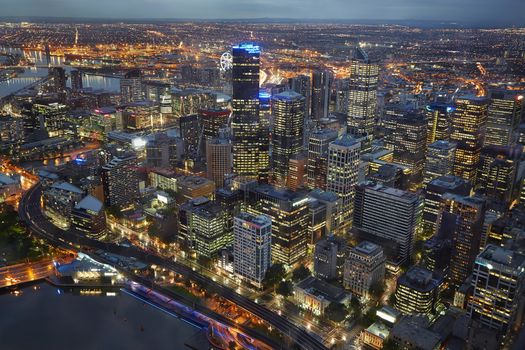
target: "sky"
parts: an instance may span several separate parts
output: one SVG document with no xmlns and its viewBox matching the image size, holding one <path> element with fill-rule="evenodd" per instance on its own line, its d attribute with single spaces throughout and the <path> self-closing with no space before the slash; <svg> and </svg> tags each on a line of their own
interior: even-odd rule
<svg viewBox="0 0 525 350">
<path fill-rule="evenodd" d="M 100 18 L 178 18 L 213 19 L 275 18 L 373 20 L 428 20 L 470 22 L 489 25 L 493 23 L 508 23 L 525 25 L 525 0 L 0 0 L 0 16 L 24 16 L 31 17 L 38 16 Z"/>
</svg>

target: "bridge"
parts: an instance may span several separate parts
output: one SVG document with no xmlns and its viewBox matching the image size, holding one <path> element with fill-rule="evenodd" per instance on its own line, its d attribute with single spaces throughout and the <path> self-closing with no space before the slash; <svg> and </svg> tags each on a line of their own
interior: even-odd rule
<svg viewBox="0 0 525 350">
<path fill-rule="evenodd" d="M 70 249 L 77 249 L 85 247 L 129 257 L 133 257 L 150 265 L 157 265 L 189 278 L 196 283 L 214 292 L 266 322 L 279 331 L 302 349 L 309 350 L 323 350 L 327 349 L 324 344 L 313 335 L 282 316 L 278 315 L 247 297 L 240 295 L 233 290 L 214 281 L 210 278 L 202 275 L 185 265 L 161 257 L 155 254 L 141 250 L 135 247 L 127 247 L 112 243 L 101 242 L 87 237 L 80 233 L 73 230 L 64 231 L 53 225 L 42 213 L 40 206 L 40 200 L 42 191 L 40 183 L 38 183 L 25 193 L 21 200 L 19 208 L 19 215 L 33 233 L 45 239 L 55 246 Z M 240 329 L 248 335 L 279 347 L 286 344 L 279 344 L 248 327 L 236 324 L 231 320 L 189 300 L 183 300 L 188 304 L 193 306 L 195 310 L 202 312 L 220 322 Z M 128 270 L 115 266 L 127 277 L 155 290 L 174 298 L 183 299 L 168 289 L 158 286 L 148 279 L 134 274 Z M 108 264 L 115 265 L 98 255 L 94 255 L 93 258 Z"/>
<path fill-rule="evenodd" d="M 51 259 L 45 259 L 38 261 L 18 264 L 2 267 L 0 269 L 0 288 L 15 286 L 19 284 L 27 283 L 47 278 L 54 273 L 54 266 Z"/>
</svg>

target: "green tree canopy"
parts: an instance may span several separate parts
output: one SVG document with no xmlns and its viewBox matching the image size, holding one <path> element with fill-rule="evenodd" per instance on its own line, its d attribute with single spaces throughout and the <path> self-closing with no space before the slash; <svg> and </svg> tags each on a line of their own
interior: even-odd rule
<svg viewBox="0 0 525 350">
<path fill-rule="evenodd" d="M 298 281 L 300 281 L 306 278 L 311 275 L 311 271 L 306 267 L 304 265 L 300 265 L 300 266 L 293 270 L 292 277 L 293 280 L 297 282 Z"/>
<path fill-rule="evenodd" d="M 267 271 L 263 280 L 263 286 L 265 289 L 268 288 L 272 288 L 274 287 L 284 279 L 286 272 L 284 268 L 283 264 L 273 264 Z"/>
</svg>

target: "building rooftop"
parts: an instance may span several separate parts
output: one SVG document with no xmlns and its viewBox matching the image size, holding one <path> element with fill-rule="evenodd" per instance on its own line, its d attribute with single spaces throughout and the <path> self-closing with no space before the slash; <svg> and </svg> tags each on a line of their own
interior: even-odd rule
<svg viewBox="0 0 525 350">
<path fill-rule="evenodd" d="M 13 185 L 17 183 L 13 178 L 7 175 L 0 173 L 0 185 L 4 186 L 5 185 Z"/>
<path fill-rule="evenodd" d="M 344 135 L 334 141 L 331 142 L 330 145 L 333 145 L 345 147 L 360 146 L 360 142 L 348 134 L 344 134 Z"/>
<path fill-rule="evenodd" d="M 102 202 L 100 201 L 96 198 L 90 195 L 86 195 L 81 201 L 79 201 L 75 207 L 75 209 L 83 209 L 99 213 L 102 210 L 103 206 Z"/>
<path fill-rule="evenodd" d="M 346 297 L 347 297 L 347 293 L 343 289 L 316 278 L 312 276 L 310 276 L 298 283 L 296 286 L 311 295 L 333 302 L 343 302 Z"/>
<path fill-rule="evenodd" d="M 441 176 L 431 180 L 429 184 L 443 188 L 448 189 L 454 189 L 468 184 L 468 181 L 462 178 L 454 176 L 455 175 L 444 175 L 446 176 Z"/>
<path fill-rule="evenodd" d="M 426 292 L 430 291 L 436 288 L 441 284 L 441 280 L 438 278 L 434 278 L 433 273 L 425 268 L 417 266 L 412 266 L 410 269 L 398 278 L 397 283 L 407 286 L 411 289 Z"/>
<path fill-rule="evenodd" d="M 405 317 L 395 324 L 392 329 L 391 334 L 393 337 L 401 339 L 410 343 L 415 348 L 423 350 L 432 350 L 437 349 L 440 344 L 440 335 L 429 330 L 417 322 L 411 317 Z"/>
<path fill-rule="evenodd" d="M 304 96 L 292 90 L 287 90 L 285 91 L 280 93 L 273 96 L 272 99 L 275 100 L 291 100 L 304 99 Z"/>
<path fill-rule="evenodd" d="M 387 326 L 380 322 L 375 322 L 366 329 L 367 332 L 372 334 L 382 339 L 386 339 L 389 335 L 390 334 L 390 330 Z"/>
<path fill-rule="evenodd" d="M 430 148 L 442 150 L 449 150 L 453 149 L 457 147 L 457 144 L 454 142 L 452 142 L 444 140 L 438 140 L 428 145 L 428 148 Z"/>
<path fill-rule="evenodd" d="M 82 194 L 83 192 L 81 189 L 67 182 L 63 181 L 59 182 L 57 182 L 52 185 L 52 188 L 58 189 L 63 191 L 74 192 L 72 193 Z"/>
<path fill-rule="evenodd" d="M 356 246 L 352 248 L 351 249 L 362 254 L 367 255 L 374 255 L 382 251 L 382 247 L 374 243 L 367 241 L 363 241 Z"/>
<path fill-rule="evenodd" d="M 372 181 L 368 181 L 362 184 L 362 185 L 371 190 L 383 193 L 387 195 L 411 201 L 413 200 L 417 200 L 419 196 L 417 193 L 412 192 L 390 187 L 385 186 L 381 184 L 376 183 Z"/>
<path fill-rule="evenodd" d="M 517 269 L 521 267 L 525 268 L 525 255 L 524 255 L 513 250 L 507 249 L 490 244 L 486 247 L 484 251 L 479 255 L 477 260 L 483 259 L 491 262 L 494 264 L 485 264 L 488 266 L 492 266 L 497 264 Z"/>
<path fill-rule="evenodd" d="M 271 225 L 272 222 L 270 218 L 264 215 L 255 215 L 250 213 L 244 212 L 242 212 L 234 218 L 239 219 L 240 219 L 251 223 L 255 225 L 259 228 L 264 226 Z"/>
</svg>

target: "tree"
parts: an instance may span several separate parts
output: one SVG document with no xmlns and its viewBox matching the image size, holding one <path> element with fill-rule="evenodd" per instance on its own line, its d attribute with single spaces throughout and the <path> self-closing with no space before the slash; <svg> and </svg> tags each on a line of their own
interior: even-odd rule
<svg viewBox="0 0 525 350">
<path fill-rule="evenodd" d="M 384 282 L 377 281 L 371 285 L 370 290 L 370 296 L 376 301 L 380 299 L 383 294 L 385 290 L 385 287 Z"/>
<path fill-rule="evenodd" d="M 399 350 L 401 349 L 399 345 L 392 339 L 391 338 L 387 338 L 383 343 L 383 345 L 382 349 L 385 350 Z"/>
<path fill-rule="evenodd" d="M 276 290 L 277 293 L 285 297 L 292 295 L 293 289 L 293 285 L 291 281 L 287 280 L 285 281 L 281 281 L 278 286 Z"/>
<path fill-rule="evenodd" d="M 269 288 L 273 288 L 284 279 L 286 272 L 284 268 L 283 264 L 273 264 L 266 272 L 265 276 L 263 280 L 263 286 L 265 289 Z"/>
<path fill-rule="evenodd" d="M 300 281 L 310 276 L 311 275 L 311 271 L 306 267 L 303 265 L 301 265 L 294 270 L 293 269 L 292 277 L 293 281 Z"/>
<path fill-rule="evenodd" d="M 350 302 L 350 308 L 355 319 L 359 319 L 360 318 L 362 313 L 361 310 L 362 306 L 358 298 L 354 296 L 353 296 Z"/>
<path fill-rule="evenodd" d="M 331 302 L 327 308 L 325 310 L 325 315 L 331 320 L 335 322 L 340 322 L 344 320 L 348 314 L 348 312 L 347 308 L 344 304 L 336 302 Z"/>
</svg>

